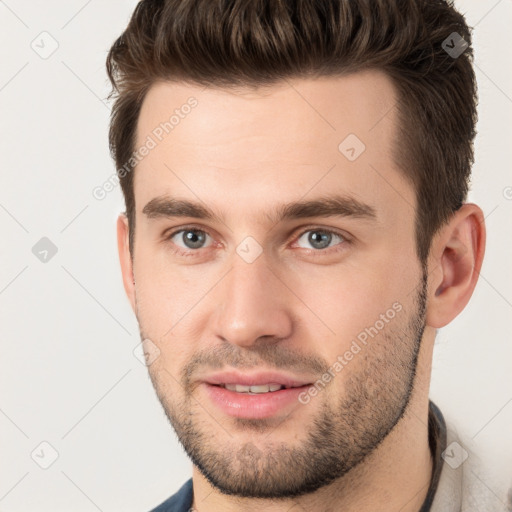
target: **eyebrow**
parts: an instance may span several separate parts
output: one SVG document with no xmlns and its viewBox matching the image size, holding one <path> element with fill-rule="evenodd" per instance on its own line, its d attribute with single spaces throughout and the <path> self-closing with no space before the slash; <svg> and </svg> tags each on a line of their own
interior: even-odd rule
<svg viewBox="0 0 512 512">
<path fill-rule="evenodd" d="M 322 197 L 312 200 L 303 200 L 279 205 L 271 212 L 264 213 L 266 217 L 272 224 L 280 221 L 314 217 L 329 217 L 334 216 L 349 217 L 377 221 L 377 214 L 375 208 L 356 199 L 348 196 L 337 195 Z M 144 207 L 142 211 L 149 219 L 159 218 L 190 217 L 222 223 L 222 218 L 207 206 L 197 202 L 164 196 L 151 199 Z"/>
</svg>

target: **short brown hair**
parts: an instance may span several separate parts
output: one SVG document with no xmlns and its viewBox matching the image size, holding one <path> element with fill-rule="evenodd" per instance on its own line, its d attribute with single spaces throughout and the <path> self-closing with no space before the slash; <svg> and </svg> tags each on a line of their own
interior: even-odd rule
<svg viewBox="0 0 512 512">
<path fill-rule="evenodd" d="M 399 132 L 394 147 L 394 158 L 400 170 L 413 185 L 417 196 L 416 225 L 416 243 L 419 260 L 425 264 L 433 236 L 466 199 L 473 158 L 477 99 L 470 31 L 462 15 L 454 9 L 452 2 L 443 0 L 144 0 L 138 3 L 126 29 L 110 48 L 106 63 L 112 90 L 108 98 L 115 96 L 109 134 L 109 146 L 118 170 L 125 167 L 134 150 L 138 116 L 146 93 L 157 80 L 177 81 L 228 88 L 271 85 L 283 79 L 342 75 L 368 69 L 383 70 L 394 83 L 398 96 Z M 123 172 L 120 178 L 129 224 L 130 251 L 132 255 L 135 231 L 135 203 L 132 172 Z M 454 53 L 450 48 L 465 50 Z"/>
</svg>

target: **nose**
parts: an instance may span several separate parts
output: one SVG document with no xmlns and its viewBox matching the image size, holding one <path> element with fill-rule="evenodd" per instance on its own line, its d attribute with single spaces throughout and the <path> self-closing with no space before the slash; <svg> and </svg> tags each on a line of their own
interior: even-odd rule
<svg viewBox="0 0 512 512">
<path fill-rule="evenodd" d="M 293 330 L 293 317 L 290 310 L 292 294 L 269 266 L 263 254 L 250 264 L 245 261 L 237 255 L 234 255 L 232 268 L 216 289 L 216 300 L 218 304 L 214 312 L 213 326 L 215 335 L 225 341 L 246 348 L 252 348 L 255 344 L 268 343 L 274 343 L 291 335 Z"/>
</svg>

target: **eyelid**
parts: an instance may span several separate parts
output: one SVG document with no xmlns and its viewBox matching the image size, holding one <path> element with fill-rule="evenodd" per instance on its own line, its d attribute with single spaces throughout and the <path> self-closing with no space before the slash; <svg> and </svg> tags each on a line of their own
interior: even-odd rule
<svg viewBox="0 0 512 512">
<path fill-rule="evenodd" d="M 192 231 L 198 231 L 203 232 L 210 236 L 211 236 L 207 229 L 204 229 L 204 227 L 200 227 L 193 225 L 185 225 L 179 227 L 166 229 L 162 234 L 162 238 L 166 240 L 171 238 L 175 235 L 180 232 L 189 230 Z"/>
<path fill-rule="evenodd" d="M 350 236 L 343 231 L 332 228 L 322 227 L 324 226 L 312 225 L 314 226 L 309 226 L 305 228 L 299 228 L 303 230 L 301 230 L 298 235 L 293 236 L 299 238 L 304 234 L 310 231 L 319 231 L 340 236 L 346 240 L 350 240 Z"/>
</svg>

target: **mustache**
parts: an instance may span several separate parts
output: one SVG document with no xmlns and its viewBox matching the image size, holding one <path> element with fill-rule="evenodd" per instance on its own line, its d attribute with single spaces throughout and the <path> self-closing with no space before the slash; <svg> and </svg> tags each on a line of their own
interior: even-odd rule
<svg viewBox="0 0 512 512">
<path fill-rule="evenodd" d="M 282 345 L 267 343 L 253 346 L 249 349 L 243 348 L 225 341 L 220 345 L 209 347 L 195 354 L 182 370 L 181 379 L 185 387 L 189 386 L 197 372 L 204 369 L 215 370 L 228 367 L 240 369 L 251 369 L 261 367 L 270 370 L 283 370 L 309 374 L 322 375 L 329 367 L 329 363 L 319 356 L 299 353 L 296 349 L 291 349 Z"/>
</svg>

